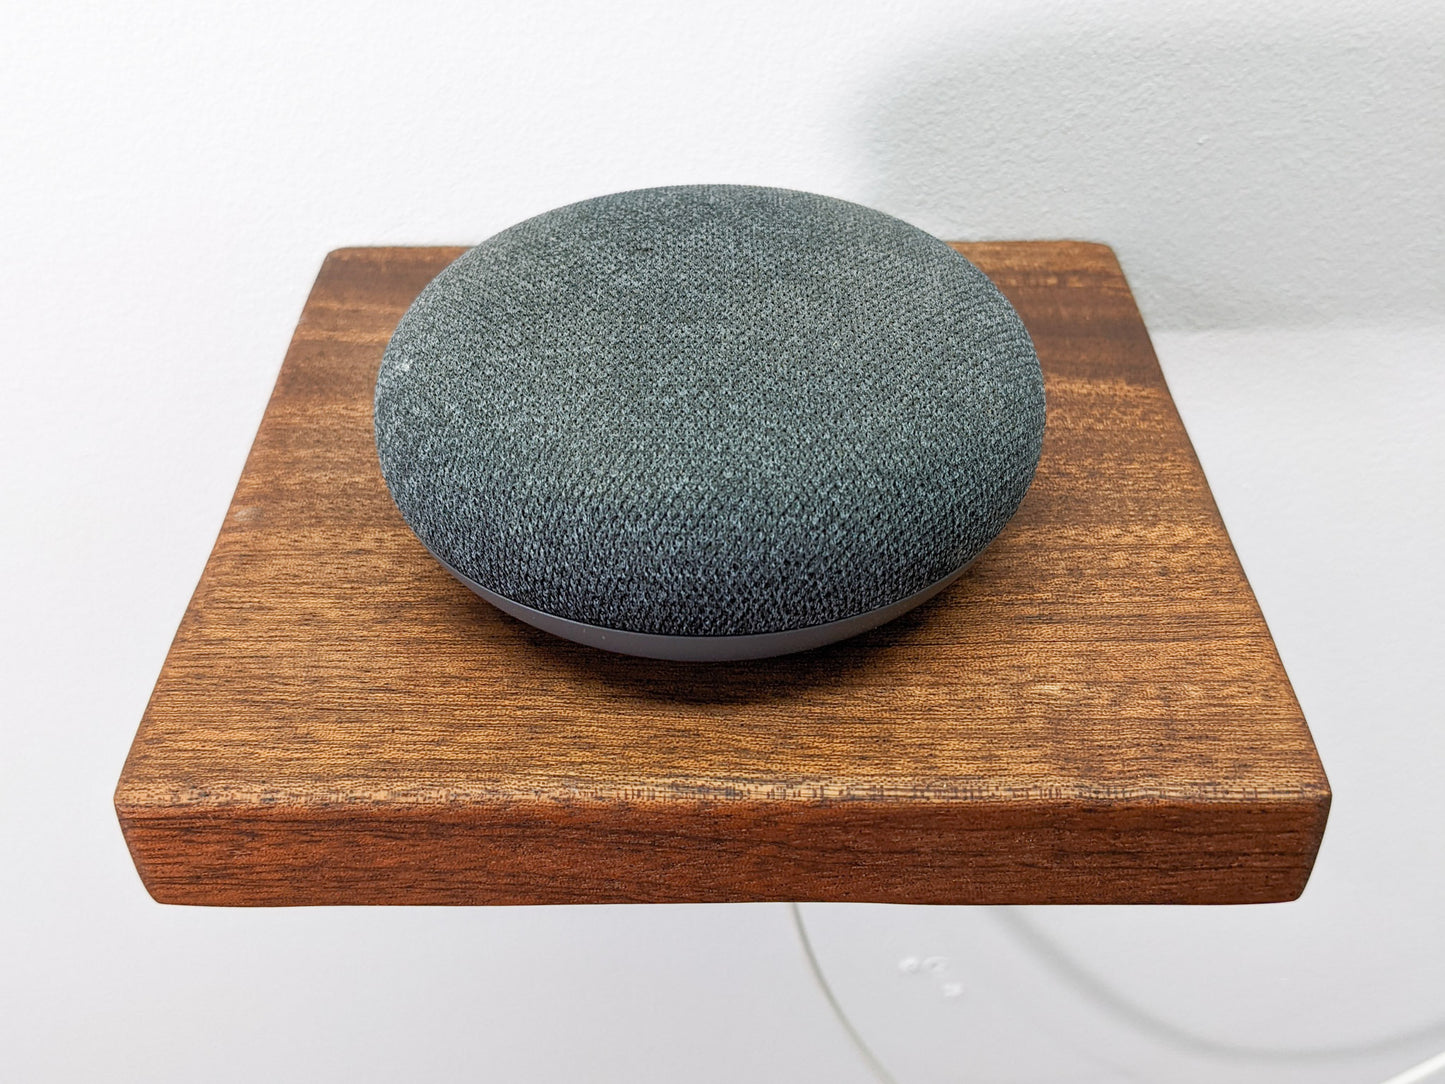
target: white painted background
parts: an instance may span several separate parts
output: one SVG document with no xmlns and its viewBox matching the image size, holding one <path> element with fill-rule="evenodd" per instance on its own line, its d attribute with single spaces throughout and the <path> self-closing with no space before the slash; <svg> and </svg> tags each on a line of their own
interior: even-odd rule
<svg viewBox="0 0 1445 1084">
<path fill-rule="evenodd" d="M 220 1080 L 867 1081 L 872 1077 L 814 983 L 785 907 L 220 911 L 155 906 L 134 877 L 110 808 L 110 793 L 150 687 L 212 542 L 306 291 L 325 251 L 349 243 L 467 243 L 555 204 L 631 187 L 702 180 L 807 188 L 879 206 L 949 238 L 1077 237 L 1113 243 L 1129 273 L 1180 406 L 1316 735 L 1337 796 L 1312 887 L 1299 903 L 1266 908 L 986 910 L 804 907 L 822 970 L 861 1036 L 898 1081 L 1100 1080 L 1380 1081 L 1445 1047 L 1445 720 L 1442 716 L 1445 355 L 1445 17 L 1436 3 L 1132 2 L 917 4 L 777 0 L 753 4 L 23 4 L 0 8 L 0 661 L 0 1080 Z"/>
</svg>

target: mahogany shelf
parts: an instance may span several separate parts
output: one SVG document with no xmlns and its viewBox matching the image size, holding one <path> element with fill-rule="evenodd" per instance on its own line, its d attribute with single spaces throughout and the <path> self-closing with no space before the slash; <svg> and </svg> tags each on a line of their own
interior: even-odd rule
<svg viewBox="0 0 1445 1084">
<path fill-rule="evenodd" d="M 370 422 L 373 379 L 390 331 L 420 288 L 462 248 L 357 248 L 330 254 L 307 303 L 219 537 L 167 658 L 120 778 L 114 802 L 139 874 L 155 899 L 168 903 L 242 905 L 818 900 L 930 903 L 1228 903 L 1288 900 L 1303 891 L 1323 832 L 1331 794 L 1308 730 L 1171 398 L 1122 272 L 1108 247 L 1074 242 L 959 244 L 1016 304 L 1043 359 L 1050 419 L 1036 482 L 1012 523 L 965 577 L 929 604 L 863 637 L 809 653 L 748 664 L 676 664 L 616 656 L 555 639 L 506 617 L 462 588 L 427 554 L 398 517 L 378 472 Z"/>
</svg>

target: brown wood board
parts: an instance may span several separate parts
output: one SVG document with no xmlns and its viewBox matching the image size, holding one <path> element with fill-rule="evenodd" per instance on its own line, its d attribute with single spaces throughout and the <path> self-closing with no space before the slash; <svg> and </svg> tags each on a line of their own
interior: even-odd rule
<svg viewBox="0 0 1445 1084">
<path fill-rule="evenodd" d="M 561 641 L 503 615 L 456 583 L 412 537 L 390 500 L 377 468 L 370 418 L 374 376 L 390 332 L 419 289 L 462 248 L 355 248 L 330 254 L 309 298 L 215 547 L 177 633 L 127 760 L 114 800 L 129 848 L 148 891 L 160 902 L 237 905 L 819 900 L 931 903 L 1219 903 L 1291 900 L 1304 888 L 1323 832 L 1331 794 L 1311 737 L 1177 413 L 1121 270 L 1109 248 L 1075 241 L 960 244 L 1022 314 L 1044 364 L 1049 415 L 1043 457 L 1032 489 L 1006 530 L 958 583 L 912 614 L 856 639 L 800 655 L 749 663 L 685 664 L 622 657 Z"/>
</svg>

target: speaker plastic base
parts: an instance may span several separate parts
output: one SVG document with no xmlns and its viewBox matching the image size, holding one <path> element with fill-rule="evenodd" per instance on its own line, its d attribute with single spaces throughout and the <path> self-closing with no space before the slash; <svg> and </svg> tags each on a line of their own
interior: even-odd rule
<svg viewBox="0 0 1445 1084">
<path fill-rule="evenodd" d="M 918 592 L 890 605 L 834 622 L 776 632 L 744 635 L 692 636 L 645 633 L 585 624 L 535 609 L 490 591 L 437 557 L 438 561 L 459 581 L 483 599 L 521 621 L 565 639 L 621 654 L 676 661 L 733 661 L 765 658 L 805 651 L 855 636 L 884 624 L 921 605 L 955 581 L 972 565 L 972 561 Z"/>
</svg>

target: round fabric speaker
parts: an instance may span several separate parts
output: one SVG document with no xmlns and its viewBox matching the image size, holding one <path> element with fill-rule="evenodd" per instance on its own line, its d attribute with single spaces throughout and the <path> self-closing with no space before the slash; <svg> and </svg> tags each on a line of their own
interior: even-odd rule
<svg viewBox="0 0 1445 1084">
<path fill-rule="evenodd" d="M 431 553 L 462 583 L 514 617 L 569 639 L 633 655 L 701 660 L 763 657 L 816 647 L 873 628 L 919 604 L 953 581 L 1000 531 L 1024 496 L 1040 455 L 1045 415 L 1040 365 L 1020 318 L 987 277 L 948 245 L 900 220 L 856 204 L 798 191 L 726 185 L 666 187 L 611 195 L 562 207 L 513 226 L 463 254 L 424 289 L 390 338 L 375 388 L 375 434 L 383 476 L 404 519 Z"/>
</svg>

